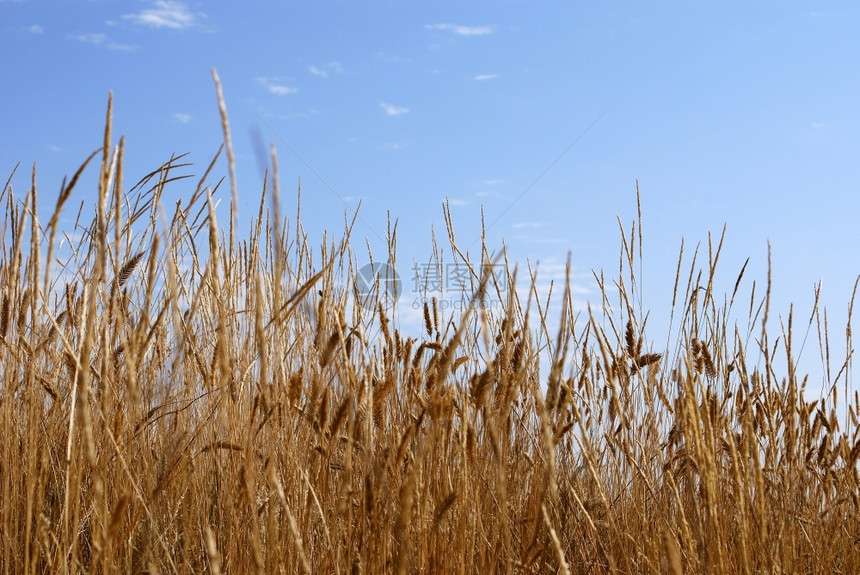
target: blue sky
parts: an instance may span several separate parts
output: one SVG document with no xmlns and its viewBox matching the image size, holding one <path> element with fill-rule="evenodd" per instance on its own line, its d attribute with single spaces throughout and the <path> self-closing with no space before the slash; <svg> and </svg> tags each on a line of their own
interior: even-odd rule
<svg viewBox="0 0 860 575">
<path fill-rule="evenodd" d="M 36 161 L 43 206 L 50 206 L 64 176 L 100 145 L 108 90 L 114 90 L 114 133 L 126 135 L 126 180 L 129 185 L 176 153 L 190 152 L 191 172 L 200 175 L 222 140 L 210 69 L 216 68 L 223 84 L 237 157 L 240 227 L 254 216 L 262 184 L 252 133 L 278 145 L 283 201 L 291 207 L 301 177 L 303 225 L 317 244 L 325 229 L 339 234 L 346 212 L 363 202 L 353 245 L 363 251 L 366 237 L 377 254 L 383 254 L 387 212 L 399 221 L 398 268 L 403 277 L 430 256 L 431 228 L 444 240 L 442 201 L 449 198 L 459 245 L 476 255 L 483 206 L 490 248 L 498 251 L 504 238 L 511 261 L 538 263 L 542 279 L 561 278 L 567 254 L 571 253 L 578 303 L 597 297 L 591 269 L 618 269 L 618 215 L 628 227 L 636 213 L 636 180 L 641 189 L 645 236 L 644 301 L 656 326 L 667 316 L 681 237 L 689 249 L 728 226 L 718 288 L 730 291 L 745 259 L 750 258 L 746 284 L 766 281 L 768 239 L 773 247 L 773 329 L 794 301 L 800 338 L 812 306 L 814 284 L 823 279 L 822 301 L 829 309 L 834 347 L 843 346 L 845 313 L 860 266 L 857 247 L 860 179 L 860 7 L 853 2 L 332 2 L 0 1 L 0 171 L 4 180 L 19 160 L 23 166 L 12 183 L 20 196 L 29 185 L 29 167 Z M 190 194 L 196 179 L 173 186 L 176 195 Z M 810 340 L 803 356 L 814 361 L 819 354 Z M 78 201 L 92 193 L 92 186 L 78 191 Z"/>
</svg>

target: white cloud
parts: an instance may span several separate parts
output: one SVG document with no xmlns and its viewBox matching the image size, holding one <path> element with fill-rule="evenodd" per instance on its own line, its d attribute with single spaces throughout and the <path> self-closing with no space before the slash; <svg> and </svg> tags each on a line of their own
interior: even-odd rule
<svg viewBox="0 0 860 575">
<path fill-rule="evenodd" d="M 257 81 L 267 89 L 271 93 L 280 96 L 291 95 L 296 94 L 299 90 L 298 88 L 278 83 L 276 79 L 272 80 L 267 77 L 258 77 Z"/>
<path fill-rule="evenodd" d="M 328 63 L 325 67 L 321 68 L 313 65 L 309 66 L 309 70 L 311 74 L 324 78 L 328 77 L 330 72 L 332 73 L 339 74 L 343 72 L 342 65 L 337 61 L 333 61 Z"/>
<path fill-rule="evenodd" d="M 479 182 L 477 186 L 485 188 L 495 188 L 504 184 L 505 180 L 501 178 L 496 178 L 494 179 L 486 179 Z M 480 189 L 474 193 L 476 197 L 484 197 L 499 196 L 498 192 L 492 189 Z"/>
<path fill-rule="evenodd" d="M 291 95 L 297 93 L 298 89 L 294 87 L 283 85 L 279 85 L 273 84 L 268 86 L 268 90 L 273 94 L 281 96 L 286 95 Z"/>
<path fill-rule="evenodd" d="M 466 26 L 447 23 L 445 24 L 424 25 L 426 29 L 434 30 L 438 30 L 450 32 L 464 36 L 472 36 L 487 35 L 492 33 L 494 28 L 493 26 Z"/>
<path fill-rule="evenodd" d="M 173 116 L 179 123 L 184 124 L 188 124 L 191 120 L 191 115 L 186 113 L 175 113 Z"/>
<path fill-rule="evenodd" d="M 518 222 L 513 224 L 512 227 L 515 229 L 535 229 L 539 228 L 544 227 L 545 224 L 541 222 L 529 221 L 525 222 Z"/>
<path fill-rule="evenodd" d="M 530 231 L 532 232 L 526 231 L 513 236 L 516 239 L 524 242 L 528 242 L 533 244 L 552 245 L 557 245 L 565 243 L 564 239 L 556 237 L 547 237 L 534 235 L 538 232 Z"/>
<path fill-rule="evenodd" d="M 112 42 L 107 44 L 107 47 L 112 50 L 123 51 L 135 51 L 139 48 L 136 45 L 122 44 Z"/>
<path fill-rule="evenodd" d="M 86 33 L 82 34 L 79 34 L 73 37 L 82 42 L 96 44 L 102 44 L 106 41 L 107 37 L 105 34 L 99 33 Z"/>
<path fill-rule="evenodd" d="M 383 102 L 381 102 L 380 105 L 387 115 L 393 116 L 397 116 L 402 115 L 409 113 L 409 109 L 401 106 L 397 106 Z"/>
<path fill-rule="evenodd" d="M 44 31 L 42 27 L 38 25 L 32 25 L 27 28 L 27 31 L 33 34 L 40 34 Z"/>
<path fill-rule="evenodd" d="M 480 81 L 485 81 L 494 79 L 499 78 L 499 74 L 494 73 L 492 74 L 488 74 L 476 75 L 473 80 Z"/>
<path fill-rule="evenodd" d="M 414 61 L 410 58 L 403 57 L 395 54 L 391 54 L 386 52 L 377 52 L 377 58 L 382 61 L 391 64 L 410 64 Z"/>
<path fill-rule="evenodd" d="M 134 51 L 138 49 L 137 45 L 122 44 L 111 41 L 106 34 L 100 33 L 82 33 L 71 37 L 81 42 L 90 43 L 96 45 L 100 45 L 112 50 L 123 51 Z"/>
<path fill-rule="evenodd" d="M 381 145 L 381 149 L 388 150 L 401 150 L 407 148 L 409 144 L 408 142 L 386 142 Z"/>
<path fill-rule="evenodd" d="M 451 206 L 459 207 L 469 205 L 470 202 L 468 200 L 456 198 L 450 198 L 449 197 L 448 202 Z"/>
<path fill-rule="evenodd" d="M 123 19 L 129 20 L 136 24 L 158 29 L 165 28 L 180 30 L 193 27 L 199 25 L 199 17 L 205 17 L 204 13 L 192 13 L 184 3 L 171 0 L 156 0 L 151 8 L 144 9 L 137 13 L 122 15 Z"/>
</svg>

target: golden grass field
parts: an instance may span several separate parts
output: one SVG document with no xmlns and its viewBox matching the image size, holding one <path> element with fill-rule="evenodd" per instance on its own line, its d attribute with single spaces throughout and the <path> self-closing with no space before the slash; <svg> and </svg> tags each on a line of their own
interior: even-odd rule
<svg viewBox="0 0 860 575">
<path fill-rule="evenodd" d="M 850 384 L 850 361 L 830 372 L 823 399 L 805 397 L 806 377 L 795 371 L 792 317 L 781 323 L 769 305 L 770 279 L 743 294 L 741 269 L 732 293 L 715 293 L 714 282 L 722 239 L 709 243 L 706 262 L 679 254 L 671 320 L 679 337 L 665 350 L 653 350 L 645 326 L 635 271 L 641 260 L 641 218 L 621 239 L 618 277 L 595 276 L 604 293 L 593 314 L 573 312 L 569 284 L 556 289 L 561 319 L 550 325 L 546 304 L 513 289 L 502 292 L 482 259 L 471 263 L 474 307 L 445 323 L 432 299 L 424 309 L 425 329 L 419 338 L 398 332 L 388 308 L 355 306 L 348 287 L 360 263 L 344 237 L 311 247 L 298 222 L 282 216 L 277 186 L 261 192 L 259 215 L 241 235 L 230 222 L 216 223 L 212 193 L 225 193 L 209 179 L 217 154 L 192 196 L 161 209 L 160 197 L 177 180 L 181 159 L 172 159 L 131 187 L 123 178 L 123 140 L 113 143 L 109 105 L 103 146 L 65 183 L 49 221 L 39 221 L 36 183 L 22 193 L 5 184 L 0 293 L 0 568 L 2 574 L 67 573 L 302 573 L 325 574 L 442 573 L 828 573 L 860 573 L 859 397 Z M 831 342 L 817 305 L 809 324 L 823 356 L 845 342 L 850 360 L 851 332 Z M 96 206 L 91 222 L 79 212 L 72 228 L 61 229 L 73 190 Z M 74 190 L 84 169 L 98 171 L 98 190 Z M 394 230 L 383 260 L 396 261 Z M 450 251 L 459 258 L 449 216 Z M 494 309 L 476 304 L 490 299 L 504 304 Z M 728 320 L 740 309 L 744 324 Z M 541 356 L 552 369 L 540 373 Z"/>
</svg>

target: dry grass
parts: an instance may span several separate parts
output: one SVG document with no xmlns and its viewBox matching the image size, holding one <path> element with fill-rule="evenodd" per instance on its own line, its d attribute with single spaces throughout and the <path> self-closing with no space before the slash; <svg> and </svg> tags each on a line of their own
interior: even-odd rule
<svg viewBox="0 0 860 575">
<path fill-rule="evenodd" d="M 358 265 L 346 241 L 327 242 L 314 257 L 298 222 L 283 223 L 276 189 L 266 190 L 246 240 L 223 234 L 215 219 L 207 171 L 193 195 L 160 217 L 160 196 L 181 174 L 181 158 L 173 158 L 129 190 L 123 181 L 123 145 L 112 146 L 109 111 L 100 165 L 95 218 L 62 232 L 58 222 L 79 175 L 67 182 L 46 227 L 38 221 L 36 182 L 21 198 L 5 185 L 0 290 L 0 573 L 59 573 L 856 573 L 860 567 L 858 396 L 848 385 L 848 362 L 838 371 L 824 400 L 805 400 L 805 382 L 794 370 L 791 318 L 775 337 L 769 330 L 769 294 L 740 296 L 741 276 L 731 296 L 716 295 L 713 288 L 721 242 L 710 246 L 704 267 L 680 255 L 672 320 L 679 337 L 663 354 L 653 352 L 645 330 L 635 271 L 641 262 L 641 226 L 622 236 L 621 269 L 614 281 L 596 275 L 605 295 L 599 321 L 573 314 L 569 290 L 561 294 L 561 325 L 548 325 L 546 306 L 500 289 L 480 261 L 473 266 L 474 299 L 505 302 L 501 312 L 475 309 L 442 326 L 434 304 L 425 307 L 426 336 L 411 338 L 399 332 L 386 309 L 353 306 L 349 283 Z M 817 309 L 811 320 L 828 361 L 831 347 Z M 749 301 L 747 325 L 729 323 L 736 302 Z M 837 400 L 851 399 L 847 421 L 837 418 Z M 539 353 L 551 357 L 551 373 L 539 375 Z M 448 217 L 451 250 L 458 253 Z"/>
</svg>

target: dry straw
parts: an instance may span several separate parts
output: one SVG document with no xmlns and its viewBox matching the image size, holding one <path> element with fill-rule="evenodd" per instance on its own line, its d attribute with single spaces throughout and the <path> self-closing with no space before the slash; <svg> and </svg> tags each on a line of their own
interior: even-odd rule
<svg viewBox="0 0 860 575">
<path fill-rule="evenodd" d="M 588 316 L 573 303 L 569 278 L 561 291 L 560 323 L 548 321 L 555 300 L 538 301 L 536 290 L 502 292 L 485 244 L 473 263 L 457 247 L 449 211 L 444 210 L 450 251 L 470 271 L 473 302 L 461 316 L 443 318 L 435 299 L 424 306 L 424 334 L 402 334 L 389 309 L 354 305 L 349 289 L 359 261 L 349 248 L 350 222 L 340 242 L 327 241 L 316 260 L 298 219 L 282 221 L 278 185 L 265 190 L 246 239 L 234 236 L 234 201 L 226 239 L 215 218 L 220 182 L 210 182 L 220 150 L 191 195 L 160 221 L 160 196 L 177 180 L 188 177 L 181 156 L 173 158 L 126 190 L 123 146 L 112 144 L 110 99 L 104 140 L 62 189 L 45 228 L 39 223 L 35 171 L 22 198 L 7 180 L 0 197 L 5 206 L 0 267 L 0 573 L 750 573 L 851 573 L 860 571 L 859 398 L 850 385 L 850 361 L 831 370 L 826 313 L 816 305 L 808 326 L 816 326 L 828 393 L 813 400 L 805 390 L 808 380 L 796 371 L 791 315 L 776 337 L 771 333 L 770 276 L 762 299 L 740 269 L 729 299 L 717 294 L 722 236 L 709 244 L 705 265 L 680 252 L 670 315 L 674 338 L 658 349 L 650 338 L 641 294 L 642 215 L 622 237 L 619 277 L 594 274 L 603 294 Z M 64 210 L 100 151 L 95 218 L 60 230 Z M 234 199 L 237 194 L 225 103 L 215 74 Z M 748 316 L 733 321 L 732 303 L 749 289 Z M 508 286 L 516 283 L 516 271 L 501 259 Z M 396 229 L 389 229 L 389 258 L 394 262 Z M 477 306 L 492 297 L 501 307 Z M 541 353 L 551 370 L 541 373 Z"/>
</svg>

